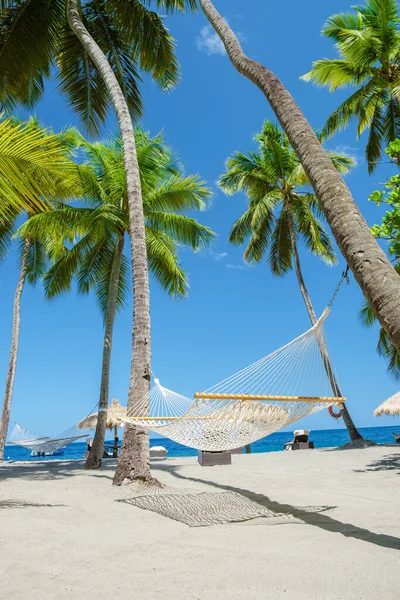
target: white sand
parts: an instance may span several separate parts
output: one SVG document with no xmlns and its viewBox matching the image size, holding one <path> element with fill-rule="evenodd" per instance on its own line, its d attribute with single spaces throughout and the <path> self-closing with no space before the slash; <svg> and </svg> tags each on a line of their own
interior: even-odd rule
<svg viewBox="0 0 400 600">
<path fill-rule="evenodd" d="M 83 472 L 80 463 L 60 462 L 7 464 L 0 468 L 0 598 L 15 600 L 97 600 L 123 598 L 146 600 L 268 600 L 292 599 L 307 600 L 392 600 L 400 596 L 400 448 L 388 446 L 346 451 L 307 451 L 234 456 L 232 467 L 200 467 L 194 458 L 171 459 L 154 463 L 154 473 L 161 481 L 175 488 L 219 492 L 234 488 L 246 502 L 250 497 L 258 508 L 287 513 L 287 519 L 257 518 L 249 521 L 202 527 L 193 527 L 119 500 L 127 499 L 133 494 L 129 489 L 112 487 L 113 463 L 96 472 Z M 328 512 L 309 512 L 294 508 L 299 506 L 334 507 Z"/>
</svg>

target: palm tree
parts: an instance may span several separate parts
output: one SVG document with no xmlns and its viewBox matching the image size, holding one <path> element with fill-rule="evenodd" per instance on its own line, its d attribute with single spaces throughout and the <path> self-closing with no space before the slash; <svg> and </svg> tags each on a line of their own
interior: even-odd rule
<svg viewBox="0 0 400 600">
<path fill-rule="evenodd" d="M 400 16 L 397 0 L 366 0 L 365 6 L 353 6 L 355 12 L 337 14 L 330 17 L 324 26 L 322 34 L 334 41 L 339 54 L 339 59 L 325 59 L 314 62 L 311 71 L 302 77 L 305 81 L 310 81 L 319 86 L 329 86 L 331 91 L 342 88 L 358 87 L 329 117 L 322 131 L 322 139 L 327 139 L 348 125 L 352 118 L 358 118 L 357 137 L 369 127 L 369 135 L 366 148 L 369 172 L 373 171 L 381 157 L 383 142 L 390 142 L 400 135 Z"/>
<path fill-rule="evenodd" d="M 234 67 L 261 90 L 270 104 L 297 155 L 312 186 L 321 209 L 343 255 L 379 321 L 386 331 L 393 344 L 400 350 L 400 329 L 397 325 L 400 321 L 400 281 L 388 259 L 373 237 L 352 196 L 343 179 L 322 147 L 309 123 L 289 93 L 278 78 L 269 69 L 245 55 L 236 36 L 215 8 L 210 0 L 199 0 L 203 12 L 221 40 Z"/>
<path fill-rule="evenodd" d="M 64 141 L 58 136 L 38 126 L 36 122 L 20 123 L 14 120 L 6 119 L 0 123 L 0 201 L 2 209 L 0 217 L 0 261 L 5 258 L 10 247 L 18 218 L 21 214 L 21 205 L 28 213 L 28 217 L 36 212 L 46 210 L 49 204 L 55 200 L 70 196 L 77 182 L 75 178 L 76 167 L 68 158 Z M 20 261 L 21 265 L 19 278 L 15 293 L 13 312 L 12 341 L 0 425 L 0 463 L 4 457 L 4 449 L 9 423 L 19 344 L 21 297 L 26 280 L 33 284 L 41 277 L 45 270 L 45 251 L 43 245 L 27 236 L 21 246 Z"/>
<path fill-rule="evenodd" d="M 249 200 L 247 211 L 235 222 L 230 235 L 230 241 L 235 244 L 243 244 L 247 241 L 244 257 L 247 262 L 260 262 L 269 249 L 268 260 L 273 275 L 283 276 L 294 267 L 302 296 L 312 325 L 318 321 L 303 277 L 298 248 L 298 240 L 302 241 L 308 250 L 330 265 L 336 261 L 330 238 L 319 219 L 321 215 L 315 194 L 309 190 L 309 183 L 297 156 L 290 145 L 288 138 L 280 128 L 266 120 L 261 134 L 256 136 L 260 151 L 247 154 L 238 152 L 227 161 L 227 172 L 220 177 L 220 187 L 227 193 L 232 194 L 239 191 L 245 192 Z M 322 358 L 335 397 L 342 396 L 332 368 L 323 338 L 319 335 L 318 342 Z M 332 161 L 341 173 L 346 173 L 353 163 L 349 157 L 330 153 Z M 341 412 L 352 441 L 361 438 L 345 406 Z"/>
<path fill-rule="evenodd" d="M 105 326 L 99 405 L 99 415 L 92 449 L 85 468 L 99 468 L 103 454 L 109 393 L 109 378 L 113 331 L 115 315 L 124 305 L 129 286 L 129 264 L 124 254 L 125 234 L 129 233 L 126 185 L 121 141 L 117 138 L 107 143 L 88 143 L 80 136 L 74 135 L 87 160 L 82 172 L 85 192 L 90 201 L 90 207 L 76 208 L 64 206 L 58 210 L 34 217 L 19 230 L 20 235 L 39 240 L 46 246 L 47 239 L 54 250 L 56 239 L 71 241 L 75 236 L 75 244 L 57 250 L 62 253 L 43 278 L 46 296 L 50 298 L 70 290 L 72 279 L 76 276 L 78 292 L 84 294 L 95 290 Z M 146 229 L 146 246 L 149 269 L 157 281 L 168 294 L 175 296 L 186 296 L 188 284 L 186 274 L 179 261 L 178 245 L 186 245 L 197 251 L 208 246 L 214 237 L 210 229 L 200 224 L 195 219 L 180 213 L 189 210 L 202 210 L 206 208 L 210 193 L 198 176 L 184 175 L 176 157 L 165 144 L 161 134 L 153 137 L 140 128 L 135 128 L 136 147 L 141 178 Z"/>
<path fill-rule="evenodd" d="M 126 180 L 133 279 L 134 283 L 133 349 L 128 405 L 130 409 L 149 391 L 150 373 L 150 306 L 143 207 L 139 173 L 131 114 L 139 111 L 137 86 L 138 68 L 147 71 L 165 87 L 170 87 L 177 79 L 178 69 L 174 55 L 172 39 L 167 32 L 160 17 L 147 9 L 148 0 L 88 0 L 82 5 L 80 0 L 9 0 L 3 3 L 3 17 L 0 29 L 4 43 L 0 51 L 0 78 L 7 82 L 8 94 L 0 93 L 0 100 L 7 98 L 30 105 L 40 96 L 44 77 L 48 77 L 56 58 L 60 64 L 61 90 L 68 93 L 71 103 L 81 114 L 87 104 L 97 119 L 104 120 L 107 106 L 111 103 L 116 115 L 122 143 Z M 129 425 L 125 430 L 124 441 L 114 483 L 121 484 L 124 479 L 138 477 L 150 481 L 148 434 Z M 196 0 L 155 0 L 154 5 L 169 12 L 196 7 Z M 83 85 L 91 91 L 88 96 L 82 95 Z M 66 27 L 65 15 L 76 40 Z"/>
</svg>

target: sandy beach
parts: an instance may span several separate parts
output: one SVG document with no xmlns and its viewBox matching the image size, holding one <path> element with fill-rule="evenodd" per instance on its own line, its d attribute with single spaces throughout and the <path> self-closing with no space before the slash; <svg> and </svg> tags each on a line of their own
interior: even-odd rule
<svg viewBox="0 0 400 600">
<path fill-rule="evenodd" d="M 322 450 L 233 456 L 233 466 L 200 467 L 194 458 L 170 459 L 153 463 L 153 474 L 168 487 L 157 495 L 139 486 L 111 487 L 114 464 L 110 462 L 97 472 L 84 472 L 79 462 L 6 463 L 0 467 L 1 598 L 21 600 L 107 599 L 121 597 L 168 600 L 300 599 L 317 600 L 395 599 L 399 595 L 400 533 L 400 447 L 386 446 L 357 450 Z"/>
</svg>

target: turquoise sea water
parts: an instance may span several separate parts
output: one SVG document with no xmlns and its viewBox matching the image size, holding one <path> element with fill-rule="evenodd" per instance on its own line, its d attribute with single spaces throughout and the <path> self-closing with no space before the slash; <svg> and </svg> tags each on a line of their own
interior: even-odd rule
<svg viewBox="0 0 400 600">
<path fill-rule="evenodd" d="M 66 448 L 63 455 L 59 456 L 40 458 L 35 458 L 30 456 L 30 451 L 26 449 L 13 446 L 6 446 L 5 453 L 5 460 L 58 460 L 62 459 L 67 460 L 71 460 L 82 459 L 86 448 L 86 444 L 81 442 L 75 442 Z M 346 429 L 334 429 L 330 430 L 319 430 L 311 431 L 310 437 L 310 441 L 314 441 L 316 448 L 322 448 L 340 446 L 348 442 L 349 438 Z M 284 443 L 292 439 L 292 434 L 289 432 L 277 432 L 267 437 L 252 444 L 252 451 L 257 453 L 282 451 Z M 395 443 L 391 432 L 400 433 L 400 425 L 369 428 L 361 428 L 360 431 L 365 438 L 380 444 Z M 168 451 L 168 457 L 189 456 L 196 456 L 198 451 L 176 443 L 166 438 L 151 439 L 151 446 L 156 446 L 163 445 Z"/>
</svg>

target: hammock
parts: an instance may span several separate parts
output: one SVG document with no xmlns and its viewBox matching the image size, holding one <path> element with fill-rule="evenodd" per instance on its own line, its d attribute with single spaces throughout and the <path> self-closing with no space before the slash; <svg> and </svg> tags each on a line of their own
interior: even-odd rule
<svg viewBox="0 0 400 600">
<path fill-rule="evenodd" d="M 46 437 L 40 437 L 26 429 L 16 423 L 7 443 L 10 445 L 14 445 L 23 447 L 32 451 L 32 453 L 46 454 L 50 454 L 67 446 L 76 440 L 87 437 L 87 435 L 76 435 L 65 437 L 52 438 Z"/>
<path fill-rule="evenodd" d="M 326 367 L 322 358 L 319 344 L 324 335 L 323 323 L 330 311 L 329 306 L 314 326 L 291 342 L 204 392 L 194 394 L 194 401 L 161 386 L 159 380 L 154 378 L 155 384 L 134 409 L 129 410 L 123 421 L 156 432 L 181 444 L 205 451 L 225 451 L 245 446 L 285 427 L 304 417 L 334 405 L 340 409 L 346 398 L 333 396 Z"/>
</svg>

